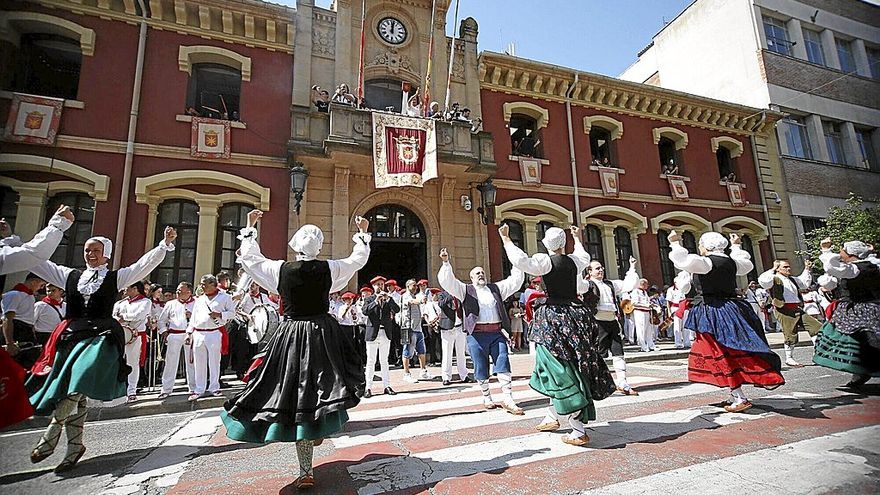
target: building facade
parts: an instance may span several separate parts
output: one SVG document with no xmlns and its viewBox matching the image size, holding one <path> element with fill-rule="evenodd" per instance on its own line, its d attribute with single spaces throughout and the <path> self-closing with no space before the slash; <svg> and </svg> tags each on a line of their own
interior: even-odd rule
<svg viewBox="0 0 880 495">
<path fill-rule="evenodd" d="M 799 246 L 804 232 L 821 225 L 830 206 L 841 205 L 851 192 L 875 202 L 880 194 L 880 74 L 880 6 L 859 0 L 697 0 L 661 30 L 621 78 L 757 107 L 774 109 L 787 115 L 777 125 L 780 160 L 785 179 L 786 203 L 790 203 Z"/>
</svg>

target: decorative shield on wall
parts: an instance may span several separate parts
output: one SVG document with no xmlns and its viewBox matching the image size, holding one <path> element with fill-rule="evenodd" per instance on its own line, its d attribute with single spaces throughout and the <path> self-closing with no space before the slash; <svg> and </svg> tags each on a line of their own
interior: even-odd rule
<svg viewBox="0 0 880 495">
<path fill-rule="evenodd" d="M 4 134 L 4 140 L 32 144 L 54 145 L 58 132 L 64 99 L 37 96 L 18 93 L 14 93 Z"/>
</svg>

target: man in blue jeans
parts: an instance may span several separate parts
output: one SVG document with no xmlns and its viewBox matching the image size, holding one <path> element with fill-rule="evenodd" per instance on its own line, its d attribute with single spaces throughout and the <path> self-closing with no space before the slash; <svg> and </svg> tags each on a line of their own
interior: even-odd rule
<svg viewBox="0 0 880 495">
<path fill-rule="evenodd" d="M 429 381 L 433 378 L 428 371 L 426 365 L 426 354 L 425 337 L 421 327 L 422 317 L 421 307 L 426 303 L 425 294 L 421 292 L 415 279 L 409 279 L 406 283 L 406 290 L 401 299 L 401 338 L 404 374 L 404 382 L 415 383 L 420 379 Z M 417 354 L 422 371 L 418 378 L 412 376 L 410 372 L 410 359 L 414 353 Z"/>
</svg>

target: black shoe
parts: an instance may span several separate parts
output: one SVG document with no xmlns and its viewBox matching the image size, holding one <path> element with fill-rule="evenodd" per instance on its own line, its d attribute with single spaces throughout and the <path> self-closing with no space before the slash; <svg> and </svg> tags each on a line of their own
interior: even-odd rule
<svg viewBox="0 0 880 495">
<path fill-rule="evenodd" d="M 445 386 L 449 386 L 451 384 L 450 380 L 443 380 L 442 384 Z"/>
<path fill-rule="evenodd" d="M 372 397 L 372 393 L 370 389 L 366 389 L 363 395 L 363 398 L 368 398 Z"/>
<path fill-rule="evenodd" d="M 475 379 L 469 376 L 466 376 L 462 381 L 462 383 L 475 383 Z"/>
<path fill-rule="evenodd" d="M 396 395 L 397 393 L 390 387 L 386 387 L 384 390 L 384 394 L 389 395 Z"/>
</svg>

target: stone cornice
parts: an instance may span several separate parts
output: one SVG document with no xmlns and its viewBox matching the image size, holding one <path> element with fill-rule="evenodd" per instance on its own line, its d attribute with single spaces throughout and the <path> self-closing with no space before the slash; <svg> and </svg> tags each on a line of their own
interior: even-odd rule
<svg viewBox="0 0 880 495">
<path fill-rule="evenodd" d="M 296 9 L 257 0 L 144 0 L 149 10 L 148 25 L 153 28 L 275 51 L 293 53 L 294 46 Z M 133 24 L 140 22 L 141 18 L 136 11 L 137 0 L 37 0 L 32 2 L 51 8 Z"/>
<path fill-rule="evenodd" d="M 565 102 L 567 93 L 577 72 L 578 82 L 571 94 L 573 105 L 637 116 L 663 121 L 745 135 L 751 134 L 753 127 L 759 134 L 772 132 L 776 123 L 783 115 L 777 112 L 748 107 L 653 86 L 625 81 L 614 78 L 492 52 L 485 51 L 480 54 L 479 73 L 481 88 L 556 102 Z"/>
</svg>

